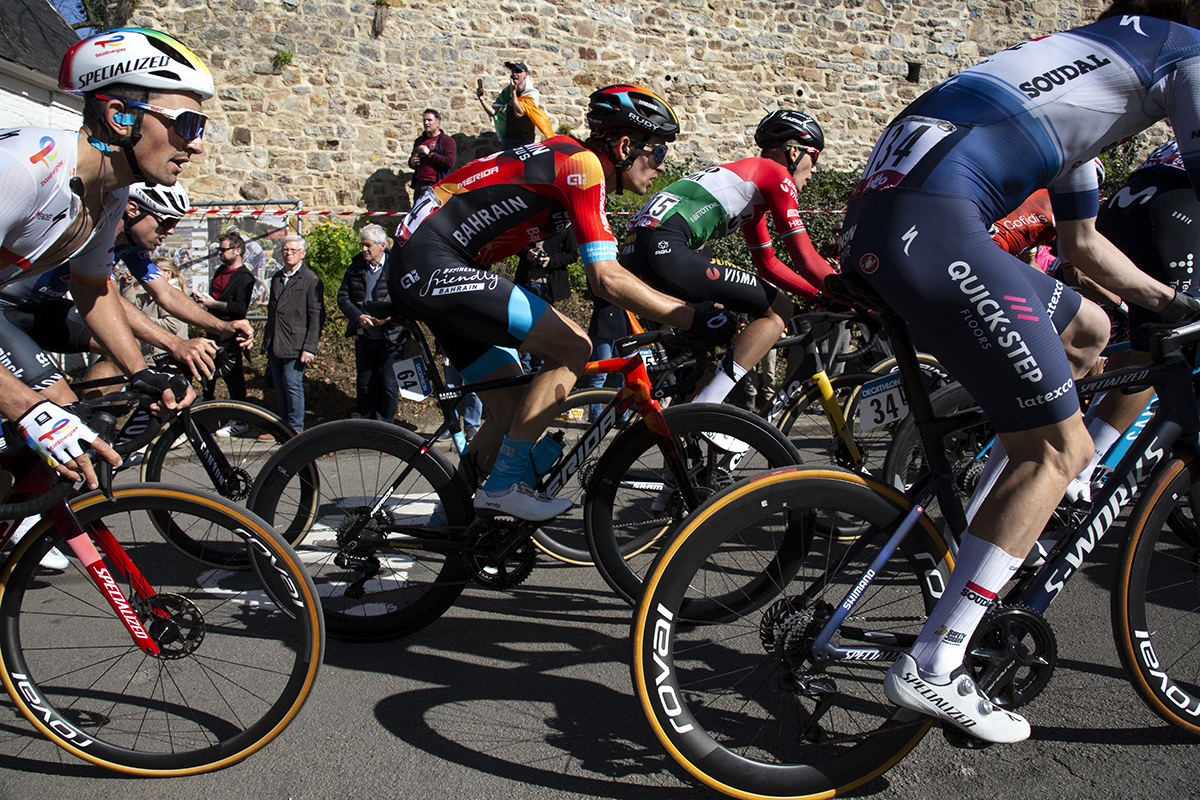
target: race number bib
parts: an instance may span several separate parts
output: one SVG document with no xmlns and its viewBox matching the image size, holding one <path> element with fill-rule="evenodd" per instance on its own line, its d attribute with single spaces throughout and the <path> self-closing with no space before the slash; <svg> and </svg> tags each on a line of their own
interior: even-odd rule
<svg viewBox="0 0 1200 800">
<path fill-rule="evenodd" d="M 426 376 L 426 369 L 424 360 L 419 355 L 413 358 L 402 360 L 397 360 L 394 365 L 394 372 L 397 378 L 400 397 L 418 402 L 432 395 L 432 387 Z"/>
<path fill-rule="evenodd" d="M 921 117 L 907 117 L 887 129 L 873 149 L 862 177 L 851 197 L 856 198 L 867 192 L 894 187 L 941 141 L 956 131 L 956 126 L 948 122 Z"/>
<path fill-rule="evenodd" d="M 631 229 L 641 227 L 655 229 L 673 208 L 681 202 L 682 198 L 665 192 L 660 192 L 632 218 L 628 227 Z"/>
<path fill-rule="evenodd" d="M 860 429 L 864 432 L 900 421 L 910 413 L 899 374 L 890 374 L 864 383 L 861 392 L 858 412 Z"/>
</svg>

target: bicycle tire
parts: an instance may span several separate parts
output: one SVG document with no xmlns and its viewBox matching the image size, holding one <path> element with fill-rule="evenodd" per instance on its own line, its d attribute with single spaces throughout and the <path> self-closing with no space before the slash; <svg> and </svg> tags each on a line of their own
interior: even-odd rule
<svg viewBox="0 0 1200 800">
<path fill-rule="evenodd" d="M 707 786 L 741 798 L 818 798 L 843 794 L 881 775 L 916 745 L 934 721 L 896 707 L 885 697 L 881 683 L 896 655 L 912 644 L 945 586 L 954 562 L 930 521 L 923 516 L 868 588 L 859 583 L 883 542 L 876 540 L 850 558 L 850 543 L 819 535 L 821 527 L 890 528 L 912 507 L 906 497 L 865 475 L 824 467 L 797 467 L 775 471 L 740 483 L 712 498 L 686 521 L 652 567 L 633 620 L 631 673 L 638 701 L 657 738 L 677 762 Z M 879 647 L 878 657 L 813 664 L 809 646 L 829 614 L 857 590 L 857 605 L 834 639 L 839 646 Z M 803 542 L 803 563 L 778 571 L 778 556 L 796 536 Z M 804 731 L 819 698 L 830 702 L 812 730 Z"/>
<path fill-rule="evenodd" d="M 605 581 L 617 594 L 631 604 L 640 596 L 643 576 L 660 547 L 692 509 L 686 508 L 681 493 L 664 478 L 669 474 L 657 441 L 644 419 L 621 433 L 600 459 L 588 489 L 585 506 L 585 534 L 593 561 Z M 663 410 L 670 434 L 681 442 L 689 477 L 700 502 L 742 478 L 768 470 L 802 463 L 796 449 L 778 429 L 752 413 L 731 406 L 705 403 L 686 403 Z M 733 456 L 709 442 L 701 434 L 709 431 L 728 435 L 750 446 L 743 455 Z"/>
<path fill-rule="evenodd" d="M 1196 534 L 1200 511 L 1200 464 L 1194 452 L 1169 460 L 1157 469 L 1127 521 L 1127 534 L 1118 563 L 1118 574 L 1110 596 L 1114 640 L 1123 665 L 1137 693 L 1150 710 L 1165 721 L 1193 735 L 1200 736 L 1195 710 L 1200 707 L 1200 620 L 1200 596 L 1196 576 L 1200 553 Z"/>
<path fill-rule="evenodd" d="M 862 457 L 862 465 L 856 465 L 851 462 L 841 441 L 835 435 L 821 403 L 820 388 L 814 385 L 810 386 L 791 400 L 776 418 L 777 427 L 793 442 L 806 464 L 840 466 L 845 468 L 871 471 L 873 467 L 881 466 L 891 435 L 891 426 L 885 426 L 862 432 L 857 419 L 857 399 L 863 384 L 880 376 L 869 372 L 843 373 L 829 380 L 837 401 Z"/>
<path fill-rule="evenodd" d="M 469 577 L 459 552 L 453 552 L 453 537 L 473 519 L 472 495 L 461 476 L 439 451 L 423 451 L 423 438 L 389 423 L 365 420 L 343 420 L 318 425 L 291 439 L 266 463 L 251 492 L 250 507 L 267 521 L 298 519 L 295 506 L 303 502 L 310 474 L 318 475 L 316 516 L 310 525 L 282 528 L 279 533 L 295 547 L 319 590 L 330 637 L 353 641 L 381 641 L 407 635 L 433 622 L 455 603 Z M 381 539 L 371 556 L 380 558 L 379 573 L 364 584 L 361 597 L 346 593 L 364 574 L 356 568 L 337 565 L 339 527 L 372 505 L 409 464 L 415 467 L 384 508 L 394 524 L 426 526 L 440 501 L 447 519 L 435 532 L 447 541 L 447 549 L 402 549 L 403 535 L 386 533 L 386 526 L 377 527 Z"/>
<path fill-rule="evenodd" d="M 227 437 L 212 437 L 232 469 L 223 492 L 200 462 L 200 456 L 187 440 L 184 420 L 177 415 L 161 432 L 149 448 L 140 470 L 143 482 L 165 482 L 202 491 L 213 491 L 229 500 L 244 504 L 260 469 L 277 449 L 297 434 L 280 417 L 260 407 L 241 401 L 212 400 L 197 404 L 189 412 L 194 423 L 212 432 L 229 423 L 239 423 L 248 426 L 244 433 Z M 151 516 L 164 537 L 191 557 L 214 566 L 231 569 L 243 554 L 224 552 L 189 537 L 164 514 L 156 514 Z M 288 529 L 310 524 L 316 511 L 316 491 L 308 491 L 304 501 L 296 506 L 296 518 L 279 527 Z M 266 435 L 273 437 L 270 443 L 261 442 L 258 437 Z"/>
<path fill-rule="evenodd" d="M 24 716 L 51 742 L 92 763 L 131 775 L 160 777 L 196 774 L 228 766 L 254 753 L 278 735 L 292 721 L 308 697 L 322 661 L 324 644 L 323 619 L 314 587 L 295 554 L 261 519 L 221 498 L 158 484 L 135 484 L 114 489 L 114 502 L 98 491 L 75 499 L 69 505 L 86 530 L 102 527 L 110 531 L 156 592 L 147 600 L 136 600 L 129 582 L 107 558 L 103 564 L 124 591 L 145 630 L 164 647 L 162 656 L 141 651 L 77 558 L 63 573 L 39 568 L 39 560 L 52 546 L 74 556 L 58 530 L 45 520 L 19 543 L 0 577 L 0 671 L 6 689 Z M 170 547 L 146 519 L 149 511 L 164 511 L 187 528 L 211 527 L 270 561 L 265 570 L 215 571 Z"/>
<path fill-rule="evenodd" d="M 589 566 L 593 564 L 580 521 L 573 514 L 561 516 L 544 524 L 533 533 L 533 542 L 539 549 L 556 560 L 576 566 Z M 559 415 L 547 428 L 551 431 L 562 431 L 564 435 L 564 455 L 570 452 L 590 426 L 588 410 L 592 404 L 607 405 L 619 390 L 608 388 L 591 388 L 572 392 L 560 406 Z M 594 443 L 592 453 L 556 496 L 573 499 L 577 508 L 583 508 L 585 488 L 608 441 L 612 440 L 621 428 L 620 422 L 599 442 Z"/>
</svg>

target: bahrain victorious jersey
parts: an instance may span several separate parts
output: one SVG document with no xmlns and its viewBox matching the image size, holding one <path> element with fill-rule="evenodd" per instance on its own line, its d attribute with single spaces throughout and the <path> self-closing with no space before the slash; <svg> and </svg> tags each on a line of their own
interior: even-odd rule
<svg viewBox="0 0 1200 800">
<path fill-rule="evenodd" d="M 106 196 L 102 214 L 86 242 L 75 252 L 55 252 L 55 244 L 64 233 L 70 230 L 82 211 L 82 200 L 71 190 L 70 181 L 76 176 L 78 132 L 37 128 L 0 129 L 0 285 L 41 274 L 70 259 L 72 275 L 84 283 L 99 284 L 108 279 L 113 261 L 115 231 L 128 199 L 128 189 L 121 189 Z"/>
<path fill-rule="evenodd" d="M 788 291 L 807 297 L 815 296 L 825 276 L 835 271 L 815 252 L 799 213 L 796 186 L 786 168 L 771 159 L 753 157 L 692 173 L 655 195 L 630 222 L 631 234 L 638 228 L 654 228 L 670 217 L 679 216 L 685 220 L 690 231 L 688 246 L 696 250 L 709 241 L 741 231 L 760 275 Z M 775 256 L 766 220 L 768 211 L 771 216 L 800 275 L 789 268 Z"/>
<path fill-rule="evenodd" d="M 396 234 L 396 246 L 402 246 L 420 229 L 422 236 L 433 234 L 443 239 L 472 262 L 486 266 L 521 251 L 526 245 L 546 239 L 571 224 L 584 264 L 616 259 L 616 242 L 605 215 L 606 188 L 599 157 L 571 136 L 559 136 L 476 160 L 451 173 L 427 192 L 402 222 Z"/>
<path fill-rule="evenodd" d="M 969 199 L 978 204 L 987 220 L 1001 219 L 1039 188 L 1049 187 L 1058 220 L 1096 217 L 1098 193 L 1095 171 L 1086 166 L 1096 155 L 1166 118 L 1180 137 L 1180 153 L 1193 187 L 1200 189 L 1200 30 L 1146 16 L 1115 16 L 1086 26 L 1022 43 L 994 55 L 925 93 L 899 115 L 876 144 L 852 197 L 896 186 Z"/>
</svg>

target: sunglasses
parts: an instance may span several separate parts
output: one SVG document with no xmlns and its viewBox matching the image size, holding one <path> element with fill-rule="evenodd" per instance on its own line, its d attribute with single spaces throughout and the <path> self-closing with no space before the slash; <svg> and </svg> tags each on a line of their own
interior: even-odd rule
<svg viewBox="0 0 1200 800">
<path fill-rule="evenodd" d="M 668 152 L 668 144 L 651 145 L 645 142 L 640 142 L 641 148 L 651 150 L 651 159 L 655 167 L 661 166 L 665 162 Z"/>
<path fill-rule="evenodd" d="M 190 142 L 203 136 L 205 126 L 208 120 L 207 116 L 187 109 L 168 109 L 140 101 L 128 100 L 122 101 L 133 107 L 147 110 L 165 117 L 171 120 L 174 131 L 184 140 Z M 96 96 L 103 100 L 114 99 L 98 95 Z"/>
<path fill-rule="evenodd" d="M 818 160 L 819 155 L 821 151 L 809 146 L 799 145 L 800 149 L 803 153 L 807 153 L 810 157 L 812 165 L 815 166 Z"/>
</svg>

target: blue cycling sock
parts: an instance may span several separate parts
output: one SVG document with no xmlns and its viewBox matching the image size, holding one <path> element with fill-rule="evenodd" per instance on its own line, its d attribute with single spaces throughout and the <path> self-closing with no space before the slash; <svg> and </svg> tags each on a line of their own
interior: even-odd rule
<svg viewBox="0 0 1200 800">
<path fill-rule="evenodd" d="M 505 435 L 493 468 L 483 488 L 486 491 L 494 493 L 503 491 L 523 480 L 527 482 L 526 473 L 533 470 L 532 460 L 530 456 L 535 441 L 529 440 L 514 440 Z"/>
</svg>

